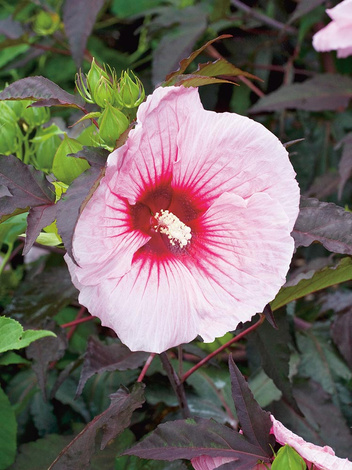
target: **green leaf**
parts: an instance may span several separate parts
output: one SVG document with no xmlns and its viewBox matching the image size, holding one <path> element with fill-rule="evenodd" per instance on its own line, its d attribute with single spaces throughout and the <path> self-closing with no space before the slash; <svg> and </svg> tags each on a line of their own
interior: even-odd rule
<svg viewBox="0 0 352 470">
<path fill-rule="evenodd" d="M 14 349 L 20 349 L 26 347 L 30 344 L 38 339 L 49 336 L 56 336 L 53 332 L 44 330 L 28 330 L 24 331 L 20 323 L 13 319 L 2 316 L 0 318 L 0 352 L 3 352 Z"/>
<path fill-rule="evenodd" d="M 89 164 L 82 159 L 78 159 L 73 157 L 68 157 L 67 155 L 79 152 L 82 148 L 84 146 L 75 139 L 70 138 L 65 134 L 64 138 L 57 150 L 53 161 L 52 170 L 56 177 L 61 181 L 67 184 L 71 184 L 74 179 L 76 178 L 87 169 L 89 168 Z"/>
<path fill-rule="evenodd" d="M 8 351 L 0 357 L 0 366 L 16 364 L 30 364 L 30 361 L 29 361 L 18 354 L 12 351 Z"/>
<path fill-rule="evenodd" d="M 343 257 L 335 267 L 327 267 L 314 273 L 310 279 L 303 279 L 297 283 L 297 285 L 282 288 L 279 292 L 276 297 L 271 303 L 271 307 L 273 311 L 287 304 L 292 301 L 300 298 L 312 293 L 340 283 L 348 281 L 352 279 L 352 259 L 349 257 Z"/>
<path fill-rule="evenodd" d="M 10 247 L 15 241 L 19 235 L 25 231 L 27 224 L 26 220 L 27 218 L 27 213 L 22 213 L 24 214 L 19 214 L 9 218 L 0 224 L 0 245 L 5 244 Z"/>
<path fill-rule="evenodd" d="M 16 444 L 17 424 L 14 411 L 8 398 L 0 386 L 0 420 L 1 424 L 0 429 L 0 470 L 5 470 L 14 462 L 16 453 Z"/>
<path fill-rule="evenodd" d="M 274 461 L 271 466 L 272 470 L 306 470 L 306 464 L 302 457 L 296 452 L 293 448 L 286 444 L 286 445 L 280 448 Z"/>
</svg>

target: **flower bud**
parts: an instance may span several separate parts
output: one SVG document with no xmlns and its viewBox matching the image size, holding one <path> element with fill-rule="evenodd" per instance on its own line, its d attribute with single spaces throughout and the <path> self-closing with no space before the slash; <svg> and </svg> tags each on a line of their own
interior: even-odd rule
<svg viewBox="0 0 352 470">
<path fill-rule="evenodd" d="M 24 109 L 21 117 L 25 120 L 29 127 L 33 127 L 31 128 L 37 127 L 47 122 L 50 118 L 50 111 L 48 108 L 44 107 L 33 107 L 29 106 Z"/>
<path fill-rule="evenodd" d="M 117 140 L 123 132 L 127 129 L 129 125 L 129 121 L 125 115 L 119 110 L 107 102 L 106 101 L 106 106 L 98 122 L 99 124 L 99 133 L 100 137 L 104 142 L 108 146 L 114 148 Z"/>
<path fill-rule="evenodd" d="M 118 83 L 118 93 L 115 94 L 115 99 L 117 104 L 123 107 L 130 108 L 138 107 L 143 101 L 145 97 L 145 93 L 144 88 L 141 81 L 133 72 L 125 71 L 121 73 L 121 77 Z"/>
<path fill-rule="evenodd" d="M 87 75 L 87 83 L 91 97 L 95 102 L 95 92 L 99 84 L 100 79 L 103 77 L 108 81 L 109 81 L 109 77 L 107 73 L 104 69 L 97 65 L 94 58 L 93 59 L 91 65 L 91 67 Z"/>
<path fill-rule="evenodd" d="M 41 10 L 36 17 L 34 22 L 33 29 L 37 34 L 42 36 L 49 35 L 55 32 L 59 28 L 60 24 L 60 18 L 58 14 L 54 12 L 49 12 Z"/>
<path fill-rule="evenodd" d="M 99 106 L 103 108 L 106 106 L 106 102 L 110 102 L 110 104 L 113 100 L 113 89 L 111 81 L 103 76 L 101 76 L 96 87 L 94 91 L 94 99 L 95 103 Z"/>
</svg>

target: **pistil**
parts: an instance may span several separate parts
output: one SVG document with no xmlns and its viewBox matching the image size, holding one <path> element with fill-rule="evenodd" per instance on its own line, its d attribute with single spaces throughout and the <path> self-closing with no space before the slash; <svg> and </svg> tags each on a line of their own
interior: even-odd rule
<svg viewBox="0 0 352 470">
<path fill-rule="evenodd" d="M 167 236 L 169 240 L 171 245 L 175 246 L 177 244 L 181 247 L 186 247 L 192 237 L 191 231 L 190 227 L 185 224 L 176 216 L 171 212 L 167 210 L 162 210 L 154 215 L 154 217 L 158 223 L 154 227 L 154 229 Z"/>
</svg>

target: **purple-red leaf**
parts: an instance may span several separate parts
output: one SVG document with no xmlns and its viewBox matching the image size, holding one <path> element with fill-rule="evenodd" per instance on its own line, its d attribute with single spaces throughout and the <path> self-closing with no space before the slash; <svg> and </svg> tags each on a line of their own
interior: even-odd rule
<svg viewBox="0 0 352 470">
<path fill-rule="evenodd" d="M 258 348 L 261 354 L 262 366 L 267 375 L 272 379 L 275 384 L 283 394 L 288 403 L 294 408 L 297 413 L 301 413 L 293 396 L 292 391 L 292 386 L 289 379 L 289 362 L 291 353 L 288 345 L 291 342 L 286 315 L 282 314 L 276 317 L 278 329 L 273 329 L 269 323 L 265 322 L 255 331 L 251 334 L 250 339 Z"/>
<path fill-rule="evenodd" d="M 67 345 L 67 339 L 65 335 L 55 332 L 58 336 L 43 338 L 32 343 L 27 347 L 26 354 L 28 359 L 32 359 L 33 361 L 32 367 L 36 374 L 40 388 L 45 399 L 46 399 L 46 379 L 49 366 L 50 363 L 59 359 L 64 355 Z"/>
<path fill-rule="evenodd" d="M 344 210 L 343 208 L 331 203 L 321 202 L 314 198 L 301 197 L 300 207 L 300 211 L 292 233 L 296 247 L 303 246 L 307 247 L 315 241 L 320 242 L 327 250 L 337 253 L 352 255 L 352 213 Z"/>
<path fill-rule="evenodd" d="M 230 38 L 232 37 L 232 35 L 226 34 L 224 34 L 214 39 L 209 41 L 200 48 L 193 52 L 189 57 L 182 60 L 181 60 L 179 68 L 175 71 L 169 74 L 166 78 L 166 80 L 165 85 L 169 85 L 169 81 L 175 77 L 179 75 L 184 73 L 184 72 L 190 64 L 194 61 L 196 57 L 200 54 L 209 46 L 215 42 L 219 40 Z"/>
<path fill-rule="evenodd" d="M 141 407 L 144 402 L 144 384 L 138 383 L 133 388 L 131 392 L 124 388 L 120 388 L 116 393 L 110 395 L 111 403 L 108 409 L 93 419 L 74 439 L 69 445 L 65 447 L 49 468 L 48 470 L 57 470 L 68 469 L 83 470 L 87 469 L 92 455 L 97 445 L 103 450 L 108 443 L 122 432 L 130 423 L 132 414 L 134 410 Z M 102 430 L 102 436 L 97 432 Z"/>
<path fill-rule="evenodd" d="M 291 85 L 284 85 L 277 90 L 260 99 L 250 110 L 253 113 L 272 111 L 279 111 L 291 108 L 311 111 L 334 110 L 347 107 L 352 96 L 352 79 L 346 75 L 326 74 L 321 74 L 309 79 L 302 83 L 295 83 Z"/>
<path fill-rule="evenodd" d="M 23 252 L 25 256 L 33 245 L 40 233 L 43 228 L 53 223 L 56 217 L 57 207 L 54 203 L 50 205 L 44 205 L 33 207 L 29 210 L 29 213 L 27 218 L 27 222 L 26 237 Z"/>
<path fill-rule="evenodd" d="M 81 67 L 86 46 L 87 41 L 92 31 L 98 14 L 105 2 L 105 0 L 66 0 L 63 10 L 63 18 L 66 34 L 68 38 L 71 50 L 72 56 L 76 64 L 77 68 Z"/>
<path fill-rule="evenodd" d="M 10 17 L 8 17 L 8 18 L 0 20 L 0 34 L 5 36 L 10 39 L 16 39 L 20 37 L 24 32 L 24 31 L 20 22 L 15 21 Z"/>
<path fill-rule="evenodd" d="M 88 344 L 78 386 L 76 396 L 80 395 L 87 380 L 96 373 L 101 373 L 105 371 L 109 371 L 135 369 L 141 366 L 145 362 L 149 355 L 143 352 L 133 352 L 126 346 L 120 343 L 105 345 L 93 337 L 88 339 Z"/>
<path fill-rule="evenodd" d="M 109 151 L 103 148 L 84 146 L 81 150 L 74 154 L 67 155 L 70 157 L 83 158 L 88 161 L 88 163 L 92 166 L 100 167 L 101 168 L 105 166 L 108 157 L 110 153 Z"/>
<path fill-rule="evenodd" d="M 160 425 L 142 441 L 137 444 L 130 449 L 124 452 L 124 455 L 135 455 L 142 458 L 160 460 L 166 460 L 171 461 L 183 458 L 188 460 L 201 455 L 208 455 L 214 457 L 229 457 L 236 460 L 234 468 L 251 468 L 260 460 L 268 461 L 267 455 L 258 447 L 248 442 L 240 433 L 214 421 L 201 418 L 193 418 L 195 419 L 180 420 L 168 422 Z"/>
<path fill-rule="evenodd" d="M 104 173 L 104 168 L 97 166 L 92 166 L 77 178 L 73 182 L 67 191 L 57 203 L 57 227 L 66 249 L 70 257 L 74 259 L 72 251 L 72 241 L 75 227 L 77 223 L 80 214 L 86 204 L 99 184 L 99 182 Z"/>
<path fill-rule="evenodd" d="M 46 178 L 43 172 L 35 169 L 31 165 L 26 165 L 15 156 L 0 156 L 0 185 L 4 186 L 10 194 L 10 196 L 6 195 L 0 199 L 0 219 L 5 215 L 11 214 L 17 209 L 25 209 L 30 207 L 45 206 L 53 204 L 55 200 L 55 188 Z"/>
<path fill-rule="evenodd" d="M 45 77 L 39 76 L 34 76 L 21 79 L 11 84 L 0 93 L 0 100 L 15 100 L 28 99 L 36 101 L 32 106 L 65 106 L 77 108 L 84 111 L 84 107 L 82 99 L 67 92 Z"/>
<path fill-rule="evenodd" d="M 231 356 L 229 358 L 229 366 L 231 378 L 232 394 L 237 413 L 243 434 L 249 442 L 257 447 L 261 448 L 263 452 L 267 457 L 271 457 L 272 451 L 269 444 L 273 445 L 274 441 L 270 439 L 270 431 L 272 424 L 269 413 L 264 411 L 255 400 L 249 387 L 243 376 L 235 364 Z"/>
</svg>

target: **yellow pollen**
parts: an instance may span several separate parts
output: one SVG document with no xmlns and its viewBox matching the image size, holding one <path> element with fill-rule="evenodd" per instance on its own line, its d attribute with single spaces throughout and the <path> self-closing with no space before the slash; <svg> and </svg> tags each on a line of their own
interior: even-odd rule
<svg viewBox="0 0 352 470">
<path fill-rule="evenodd" d="M 167 235 L 171 245 L 175 246 L 176 242 L 180 247 L 185 247 L 188 243 L 192 236 L 190 227 L 186 225 L 176 216 L 172 213 L 167 210 L 161 210 L 160 213 L 158 211 L 154 216 L 158 223 L 159 224 L 154 226 L 154 229 L 159 231 L 161 233 Z"/>
</svg>

